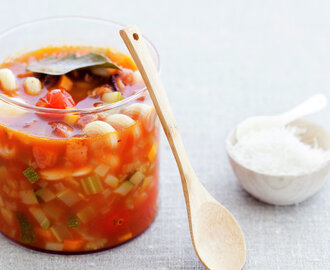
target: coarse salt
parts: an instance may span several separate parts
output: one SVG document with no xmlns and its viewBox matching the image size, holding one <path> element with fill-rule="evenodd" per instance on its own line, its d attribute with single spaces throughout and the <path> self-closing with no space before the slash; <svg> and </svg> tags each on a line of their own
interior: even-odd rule
<svg viewBox="0 0 330 270">
<path fill-rule="evenodd" d="M 317 170 L 323 166 L 329 161 L 330 155 L 329 151 L 325 151 L 318 146 L 316 138 L 313 145 L 306 144 L 301 141 L 301 136 L 305 131 L 305 130 L 292 126 L 288 126 L 288 127 L 265 129 L 250 132 L 242 137 L 235 145 L 230 146 L 232 155 L 235 160 L 247 168 L 257 172 L 273 175 L 299 175 L 312 172 Z"/>
</svg>

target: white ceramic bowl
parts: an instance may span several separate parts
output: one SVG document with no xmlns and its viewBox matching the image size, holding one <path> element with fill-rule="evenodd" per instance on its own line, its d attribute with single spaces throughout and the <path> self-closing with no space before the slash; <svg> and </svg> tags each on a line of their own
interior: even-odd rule
<svg viewBox="0 0 330 270">
<path fill-rule="evenodd" d="M 226 148 L 229 159 L 234 172 L 237 178 L 245 190 L 259 200 L 270 204 L 279 205 L 287 205 L 299 203 L 315 194 L 322 186 L 330 169 L 330 161 L 319 169 L 310 173 L 295 176 L 291 175 L 279 176 L 263 174 L 251 170 L 238 163 L 233 157 L 232 152 L 232 147 L 237 141 L 235 137 L 235 129 L 231 131 L 226 140 Z M 302 142 L 309 144 L 313 144 L 315 137 L 319 146 L 325 150 L 330 149 L 330 137 L 329 133 L 319 126 L 306 120 L 300 119 L 289 124 L 291 125 L 306 129 L 306 131 L 302 136 Z"/>
</svg>

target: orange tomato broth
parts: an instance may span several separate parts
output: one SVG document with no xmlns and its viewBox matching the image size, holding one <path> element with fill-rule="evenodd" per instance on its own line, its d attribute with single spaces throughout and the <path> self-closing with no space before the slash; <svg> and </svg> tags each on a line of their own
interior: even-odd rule
<svg viewBox="0 0 330 270">
<path fill-rule="evenodd" d="M 139 114 L 131 116 L 135 124 L 108 134 L 96 137 L 89 137 L 82 135 L 82 128 L 72 125 L 74 132 L 67 138 L 57 137 L 43 130 L 55 119 L 48 119 L 31 112 L 22 116 L 7 118 L 0 118 L 0 231 L 15 242 L 37 249 L 55 252 L 85 252 L 112 247 L 128 240 L 144 231 L 152 222 L 157 212 L 158 182 L 158 151 L 159 129 L 157 120 L 150 123 L 150 120 Z M 110 48 L 76 47 L 64 46 L 66 47 L 47 47 L 21 56 L 2 65 L 11 69 L 19 82 L 25 78 L 17 75 L 29 72 L 22 67 L 16 68 L 23 63 L 51 55 L 61 56 L 70 53 L 83 54 L 93 51 L 103 53 L 119 66 L 135 71 L 136 67 L 130 57 Z M 31 167 L 40 177 L 36 182 L 30 182 L 23 172 Z M 29 103 L 29 98 L 23 92 L 21 83 L 16 95 Z M 25 129 L 21 123 L 33 119 L 37 124 Z M 146 103 L 151 101 L 147 98 L 133 103 Z M 139 175 L 139 181 L 132 185 L 134 176 Z M 129 191 L 121 189 L 125 184 L 129 184 Z M 107 173 L 98 173 L 103 165 Z M 50 90 L 43 87 L 42 96 Z M 110 136 L 115 136 L 116 140 L 109 140 Z M 110 185 L 108 179 L 116 179 Z M 33 103 L 37 98 L 32 96 Z M 75 222 L 69 225 L 71 219 Z M 49 178 L 52 173 L 55 177 Z"/>
</svg>

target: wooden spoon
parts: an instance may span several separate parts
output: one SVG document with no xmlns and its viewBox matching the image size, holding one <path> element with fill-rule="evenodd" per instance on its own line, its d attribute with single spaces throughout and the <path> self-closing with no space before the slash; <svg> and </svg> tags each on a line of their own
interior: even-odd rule
<svg viewBox="0 0 330 270">
<path fill-rule="evenodd" d="M 130 26 L 120 31 L 121 36 L 129 50 L 145 82 L 159 117 L 177 163 L 180 172 L 187 210 L 191 236 L 194 248 L 200 260 L 206 268 L 211 269 L 237 270 L 242 268 L 245 262 L 246 256 L 246 248 L 243 234 L 239 225 L 230 212 L 219 203 L 207 192 L 198 179 L 187 157 L 177 125 L 165 91 L 155 65 L 142 36 L 136 26 Z"/>
</svg>

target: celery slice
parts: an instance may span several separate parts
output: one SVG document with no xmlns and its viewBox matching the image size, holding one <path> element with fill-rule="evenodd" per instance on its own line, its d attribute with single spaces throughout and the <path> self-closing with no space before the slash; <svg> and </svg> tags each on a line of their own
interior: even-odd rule
<svg viewBox="0 0 330 270">
<path fill-rule="evenodd" d="M 55 195 L 50 189 L 46 188 L 42 188 L 37 190 L 36 189 L 35 194 L 37 197 L 42 199 L 42 201 L 47 202 L 52 200 L 56 198 Z"/>
<path fill-rule="evenodd" d="M 56 194 L 56 197 L 59 199 L 68 206 L 70 207 L 74 205 L 81 200 L 80 199 L 80 198 L 76 193 L 69 189 L 66 189 Z"/>
<path fill-rule="evenodd" d="M 45 249 L 47 250 L 58 251 L 62 251 L 63 249 L 63 245 L 62 243 L 52 242 L 47 242 L 45 245 Z"/>
<path fill-rule="evenodd" d="M 116 188 L 117 187 L 119 183 L 119 179 L 116 177 L 112 175 L 108 175 L 105 179 L 104 182 L 108 185 L 113 188 Z"/>
<path fill-rule="evenodd" d="M 50 230 L 58 242 L 61 242 L 72 237 L 72 236 L 69 230 L 64 226 L 59 224 L 54 224 L 50 229 Z"/>
<path fill-rule="evenodd" d="M 84 190 L 84 191 L 87 195 L 91 194 L 95 194 L 100 192 L 103 191 L 103 187 L 101 182 L 98 176 L 97 175 L 93 175 L 83 179 L 81 179 L 81 184 Z"/>
<path fill-rule="evenodd" d="M 43 229 L 46 230 L 48 229 L 50 225 L 50 221 L 49 220 L 41 209 L 36 207 L 31 207 L 29 210 L 30 212 L 34 217 Z"/>
<path fill-rule="evenodd" d="M 23 171 L 24 176 L 28 179 L 29 182 L 33 184 L 34 183 L 38 181 L 40 177 L 39 177 L 38 173 L 33 169 L 35 168 L 29 167 Z"/>
<path fill-rule="evenodd" d="M 80 222 L 78 218 L 76 217 L 78 216 L 73 216 L 69 217 L 69 218 L 67 222 L 67 227 L 70 228 L 80 226 Z"/>
<path fill-rule="evenodd" d="M 95 171 L 95 173 L 102 177 L 104 177 L 106 175 L 110 168 L 109 166 L 104 164 L 101 164 L 97 166 L 94 171 Z"/>
<path fill-rule="evenodd" d="M 76 214 L 79 219 L 85 224 L 87 223 L 95 217 L 96 213 L 96 212 L 91 206 L 87 206 L 87 207 L 81 210 Z"/>
<path fill-rule="evenodd" d="M 3 165 L 1 166 L 0 167 L 0 177 L 7 177 L 8 176 L 8 172 L 6 167 Z"/>
<path fill-rule="evenodd" d="M 139 171 L 137 171 L 130 177 L 129 181 L 135 185 L 139 185 L 143 180 L 145 177 L 143 173 Z"/>
<path fill-rule="evenodd" d="M 24 214 L 18 213 L 16 216 L 17 219 L 19 224 L 20 230 L 20 234 L 21 242 L 24 243 L 31 243 L 35 242 L 35 235 L 34 231 L 32 227 L 27 219 Z"/>
<path fill-rule="evenodd" d="M 31 205 L 32 204 L 38 204 L 38 201 L 35 195 L 35 193 L 31 190 L 21 190 L 20 192 L 19 190 L 19 195 L 21 199 L 21 201 L 25 204 Z"/>
<path fill-rule="evenodd" d="M 125 196 L 129 193 L 134 186 L 134 184 L 129 181 L 126 181 L 122 183 L 114 192 L 122 195 Z"/>
</svg>

